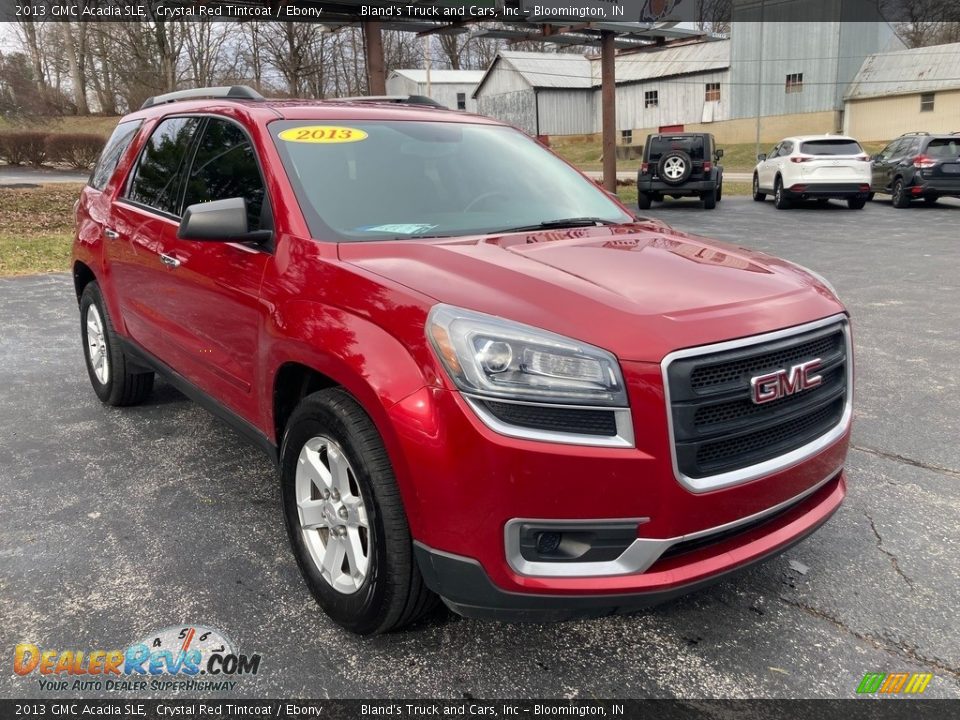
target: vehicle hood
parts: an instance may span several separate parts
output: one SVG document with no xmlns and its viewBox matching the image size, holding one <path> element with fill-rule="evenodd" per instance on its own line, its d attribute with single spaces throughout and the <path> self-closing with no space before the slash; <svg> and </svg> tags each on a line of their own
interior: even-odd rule
<svg viewBox="0 0 960 720">
<path fill-rule="evenodd" d="M 751 335 L 804 323 L 844 311 L 842 305 L 824 285 L 797 266 L 758 252 L 679 232 L 653 220 L 621 225 L 436 240 L 347 243 L 339 245 L 340 259 L 444 302 L 536 326 L 606 348 L 625 360 L 658 362 L 672 350 Z"/>
</svg>

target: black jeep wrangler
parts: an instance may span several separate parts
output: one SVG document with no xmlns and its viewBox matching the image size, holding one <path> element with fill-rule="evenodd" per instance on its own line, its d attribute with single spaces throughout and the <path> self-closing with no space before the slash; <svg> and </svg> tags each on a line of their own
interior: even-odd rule
<svg viewBox="0 0 960 720">
<path fill-rule="evenodd" d="M 722 168 L 718 163 L 724 151 L 716 149 L 713 135 L 708 133 L 674 133 L 649 135 L 644 146 L 643 155 L 637 181 L 639 209 L 649 209 L 653 200 L 660 201 L 667 195 L 677 198 L 688 196 L 696 196 L 700 198 L 705 209 L 713 209 L 722 196 Z"/>
</svg>

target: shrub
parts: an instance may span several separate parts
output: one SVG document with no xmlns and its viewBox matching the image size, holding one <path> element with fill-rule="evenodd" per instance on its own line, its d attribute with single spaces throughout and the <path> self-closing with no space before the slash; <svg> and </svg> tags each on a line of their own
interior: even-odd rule
<svg viewBox="0 0 960 720">
<path fill-rule="evenodd" d="M 11 133 L 13 135 L 12 142 L 18 145 L 23 152 L 24 160 L 35 167 L 40 167 L 46 161 L 46 142 L 47 134 L 42 132 L 26 131 Z"/>
<path fill-rule="evenodd" d="M 4 132 L 0 132 L 0 160 L 14 166 L 22 165 L 27 159 L 25 149 L 16 137 L 21 133 L 9 131 Z"/>
<path fill-rule="evenodd" d="M 95 164 L 105 144 L 105 139 L 101 136 L 95 134 L 75 133 L 51 134 L 46 137 L 46 156 L 48 162 L 60 162 L 79 170 L 88 170 Z"/>
</svg>

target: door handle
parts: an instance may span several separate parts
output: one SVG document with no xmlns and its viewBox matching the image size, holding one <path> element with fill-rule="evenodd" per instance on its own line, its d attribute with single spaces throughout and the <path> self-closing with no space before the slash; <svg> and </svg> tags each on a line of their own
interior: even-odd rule
<svg viewBox="0 0 960 720">
<path fill-rule="evenodd" d="M 160 252 L 159 256 L 162 263 L 167 266 L 173 269 L 177 268 L 181 265 L 181 261 L 174 257 Z"/>
<path fill-rule="evenodd" d="M 120 234 L 116 231 L 110 228 L 104 228 L 103 233 L 104 237 L 111 240 L 115 240 L 120 238 Z"/>
</svg>

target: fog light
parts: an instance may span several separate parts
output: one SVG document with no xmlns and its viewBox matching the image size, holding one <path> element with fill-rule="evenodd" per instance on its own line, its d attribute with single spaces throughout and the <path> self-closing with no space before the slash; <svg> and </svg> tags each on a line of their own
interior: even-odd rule
<svg viewBox="0 0 960 720">
<path fill-rule="evenodd" d="M 557 532 L 542 532 L 537 535 L 536 549 L 538 554 L 543 555 L 549 555 L 555 552 L 559 547 L 562 540 L 562 534 Z"/>
</svg>

